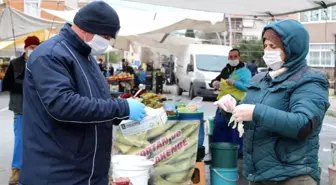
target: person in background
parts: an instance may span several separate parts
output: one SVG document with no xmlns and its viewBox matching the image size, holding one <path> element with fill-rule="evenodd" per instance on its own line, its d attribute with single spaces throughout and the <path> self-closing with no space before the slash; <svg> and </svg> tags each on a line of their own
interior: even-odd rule
<svg viewBox="0 0 336 185">
<path fill-rule="evenodd" d="M 123 120 L 129 119 L 140 121 L 145 115 L 145 105 L 133 99 L 117 99 L 111 98 L 109 89 L 96 61 L 93 56 L 103 54 L 108 47 L 112 39 L 116 39 L 120 26 L 118 14 L 112 7 L 103 1 L 94 1 L 81 8 L 76 14 L 73 21 L 73 25 L 65 24 L 58 35 L 49 39 L 39 46 L 31 55 L 27 63 L 23 88 L 25 93 L 23 107 L 25 115 L 23 131 L 23 153 L 20 180 L 21 185 L 109 185 L 109 179 L 108 174 L 110 166 L 112 143 L 112 133 L 113 124 L 117 125 Z"/>
<path fill-rule="evenodd" d="M 165 76 L 166 72 L 166 69 L 164 64 L 162 64 L 161 69 L 160 68 L 161 73 Z"/>
<path fill-rule="evenodd" d="M 210 85 L 216 89 L 220 90 L 218 97 L 218 99 L 225 95 L 230 94 L 240 100 L 244 98 L 247 88 L 250 83 L 251 78 L 251 74 L 249 70 L 245 67 L 245 63 L 240 60 L 240 53 L 238 49 L 233 49 L 229 52 L 228 63 L 226 66 L 216 78 L 212 81 Z M 228 122 L 230 118 L 230 114 L 227 114 L 220 109 L 217 109 L 214 124 L 213 138 L 213 142 L 229 142 L 240 145 L 239 152 L 240 156 L 242 155 L 243 151 L 242 152 L 243 139 L 239 137 L 239 132 L 236 130 L 228 126 Z"/>
<path fill-rule="evenodd" d="M 223 96 L 216 104 L 222 109 L 232 112 L 237 117 L 237 121 L 242 121 L 244 125 L 244 174 L 251 185 L 277 184 L 284 185 L 316 185 L 320 180 L 320 171 L 318 162 L 319 142 L 319 134 L 321 130 L 323 120 L 327 110 L 330 106 L 329 102 L 328 79 L 323 74 L 308 67 L 306 57 L 309 51 L 309 35 L 307 31 L 301 23 L 295 20 L 282 20 L 270 24 L 265 27 L 262 36 L 264 44 L 264 54 L 263 58 L 270 71 L 257 74 L 252 80 L 251 86 L 248 89 L 246 97 L 240 102 L 230 95 Z"/>
<path fill-rule="evenodd" d="M 12 163 L 12 173 L 9 181 L 9 185 L 14 185 L 18 184 L 20 174 L 22 151 L 22 135 L 23 113 L 22 107 L 23 105 L 23 83 L 25 71 L 25 66 L 28 59 L 33 50 L 40 44 L 39 38 L 35 36 L 30 36 L 25 39 L 24 44 L 25 42 L 24 48 L 25 52 L 19 57 L 11 61 L 4 77 L 2 85 L 2 90 L 11 92 L 10 93 L 9 111 L 10 110 L 14 112 L 14 149 Z"/>
<path fill-rule="evenodd" d="M 146 80 L 146 72 L 141 65 L 139 68 L 139 82 L 143 84 L 145 84 Z"/>
<path fill-rule="evenodd" d="M 109 65 L 109 70 L 108 70 L 110 74 L 109 75 L 109 76 L 113 76 L 114 74 L 114 67 L 111 65 L 113 64 Z"/>
<path fill-rule="evenodd" d="M 124 59 L 122 59 L 123 72 L 124 72 L 135 75 L 135 73 L 134 69 L 130 66 L 129 67 L 129 62 Z"/>
<path fill-rule="evenodd" d="M 102 58 L 98 58 L 98 65 L 100 69 L 100 71 L 104 74 L 102 75 L 106 76 L 106 68 L 104 64 L 104 62 Z"/>
<path fill-rule="evenodd" d="M 250 71 L 252 75 L 252 77 L 258 73 L 258 68 L 256 64 L 255 65 L 255 60 L 252 60 L 252 61 L 248 63 L 247 67 Z"/>
<path fill-rule="evenodd" d="M 124 72 L 128 73 L 134 76 L 134 82 L 135 88 L 138 88 L 139 84 L 140 84 L 138 76 L 136 74 L 134 69 L 130 66 L 129 67 L 129 62 L 124 59 L 122 59 L 123 71 Z"/>
</svg>

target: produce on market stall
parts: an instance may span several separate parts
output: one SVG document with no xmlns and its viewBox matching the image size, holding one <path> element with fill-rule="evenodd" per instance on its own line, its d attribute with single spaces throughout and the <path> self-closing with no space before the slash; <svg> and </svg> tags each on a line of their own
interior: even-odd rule
<svg viewBox="0 0 336 185">
<path fill-rule="evenodd" d="M 124 72 L 117 75 L 108 77 L 107 76 L 107 80 L 110 81 L 121 81 L 128 80 L 132 80 L 134 79 L 134 75 L 128 73 L 124 73 Z"/>
<path fill-rule="evenodd" d="M 5 75 L 4 72 L 0 72 L 0 80 L 4 80 L 3 79 Z"/>
<path fill-rule="evenodd" d="M 167 121 L 160 121 L 161 116 L 157 116 L 160 118 L 154 118 L 154 115 L 150 113 L 148 115 L 154 119 L 148 119 L 140 124 L 132 123 L 121 123 L 116 132 L 116 136 L 114 139 L 114 145 L 115 149 L 114 154 L 133 155 L 138 155 L 148 157 L 146 158 L 154 161 L 154 172 L 150 181 L 153 185 L 188 185 L 192 184 L 191 179 L 194 171 L 197 153 L 200 122 L 203 118 L 203 112 L 201 112 L 197 109 L 197 105 L 189 105 L 179 104 L 180 108 L 184 108 L 185 112 L 178 115 L 187 115 L 187 119 L 177 116 L 170 116 Z M 162 97 L 152 93 L 145 93 L 142 98 L 138 98 L 139 101 L 148 102 L 151 106 L 153 99 L 160 101 Z M 198 114 L 202 115 L 201 118 L 192 116 Z M 138 133 L 129 132 L 139 129 Z M 176 107 L 175 111 L 180 110 Z M 154 109 L 155 112 L 160 109 Z"/>
<path fill-rule="evenodd" d="M 110 92 L 122 92 L 131 91 L 132 88 L 134 88 L 134 75 L 128 73 L 124 73 L 124 72 L 114 76 L 106 77 L 106 79 L 109 85 Z"/>
<path fill-rule="evenodd" d="M 150 107 L 155 109 L 163 107 L 163 101 L 164 101 L 167 99 L 163 96 L 161 96 L 154 93 L 145 93 L 141 95 L 141 98 L 137 98 L 136 100 L 138 100 L 138 101 L 143 103 L 144 104 L 146 105 L 144 106 Z"/>
</svg>

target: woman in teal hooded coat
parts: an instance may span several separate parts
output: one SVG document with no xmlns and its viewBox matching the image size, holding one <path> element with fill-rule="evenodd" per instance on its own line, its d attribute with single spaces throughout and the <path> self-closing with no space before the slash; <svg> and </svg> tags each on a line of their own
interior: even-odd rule
<svg viewBox="0 0 336 185">
<path fill-rule="evenodd" d="M 264 43 L 264 60 L 270 71 L 256 75 L 252 80 L 252 82 L 247 91 L 247 95 L 240 103 L 230 95 L 223 96 L 218 102 L 214 103 L 226 111 L 232 112 L 238 122 L 244 123 L 244 175 L 252 185 L 278 184 L 285 185 L 316 185 L 320 178 L 320 170 L 318 164 L 319 136 L 326 111 L 330 105 L 328 101 L 328 80 L 323 74 L 308 67 L 306 59 L 309 49 L 309 35 L 303 25 L 297 21 L 293 20 L 284 20 L 269 24 L 264 29 L 262 36 Z"/>
</svg>

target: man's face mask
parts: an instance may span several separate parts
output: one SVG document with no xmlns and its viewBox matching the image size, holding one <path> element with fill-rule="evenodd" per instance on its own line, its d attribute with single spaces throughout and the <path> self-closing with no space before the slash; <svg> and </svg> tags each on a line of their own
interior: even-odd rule
<svg viewBox="0 0 336 185">
<path fill-rule="evenodd" d="M 95 34 L 92 40 L 88 42 L 85 43 L 88 44 L 91 48 L 91 54 L 94 55 L 100 55 L 104 53 L 107 49 L 110 43 L 110 41 L 106 39 L 99 35 Z"/>
<path fill-rule="evenodd" d="M 36 45 L 32 45 L 26 48 L 26 55 L 28 59 L 29 57 L 33 51 L 37 46 Z"/>
</svg>

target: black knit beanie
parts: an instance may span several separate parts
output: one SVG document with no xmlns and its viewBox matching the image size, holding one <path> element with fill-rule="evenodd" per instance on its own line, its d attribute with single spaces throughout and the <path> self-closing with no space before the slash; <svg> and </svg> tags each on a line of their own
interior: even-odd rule
<svg viewBox="0 0 336 185">
<path fill-rule="evenodd" d="M 73 21 L 75 25 L 76 25 L 83 30 L 90 33 L 95 34 L 107 36 L 110 36 L 115 39 L 120 28 L 120 24 L 119 17 L 117 13 L 111 6 L 106 3 L 102 1 L 95 1 L 88 4 L 79 10 L 76 14 Z"/>
</svg>

